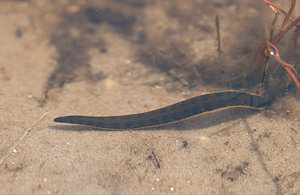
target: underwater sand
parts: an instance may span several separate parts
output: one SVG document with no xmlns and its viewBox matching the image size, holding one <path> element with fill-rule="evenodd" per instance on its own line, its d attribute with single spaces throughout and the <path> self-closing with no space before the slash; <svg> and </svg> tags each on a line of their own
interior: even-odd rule
<svg viewBox="0 0 300 195">
<path fill-rule="evenodd" d="M 52 120 L 58 116 L 77 114 L 98 116 L 136 113 L 152 110 L 202 93 L 231 89 L 255 92 L 261 81 L 261 71 L 252 74 L 246 82 L 241 77 L 247 69 L 256 46 L 262 39 L 263 23 L 271 24 L 273 13 L 260 1 L 215 1 L 196 0 L 185 2 L 178 0 L 167 1 L 133 0 L 48 1 L 2 0 L 0 4 L 0 188 L 0 194 L 300 194 L 300 107 L 299 94 L 294 86 L 289 87 L 265 110 L 256 112 L 243 109 L 235 109 L 208 114 L 171 125 L 144 130 L 108 131 L 75 125 L 56 124 Z M 223 56 L 218 60 L 215 24 L 216 14 L 220 19 Z M 283 41 L 281 49 L 287 52 L 288 42 Z M 269 69 L 278 69 L 278 64 L 273 62 Z M 282 5 L 287 10 L 289 5 Z M 298 1 L 296 9 L 300 9 Z"/>
</svg>

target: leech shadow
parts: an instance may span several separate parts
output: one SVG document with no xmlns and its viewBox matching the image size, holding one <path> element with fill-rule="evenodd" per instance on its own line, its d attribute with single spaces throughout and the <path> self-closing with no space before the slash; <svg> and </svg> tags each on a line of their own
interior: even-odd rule
<svg viewBox="0 0 300 195">
<path fill-rule="evenodd" d="M 68 124 L 64 125 L 55 125 L 48 127 L 53 130 L 72 131 L 110 131 L 108 132 L 115 131 L 146 131 L 169 130 L 182 131 L 189 130 L 202 129 L 217 125 L 223 123 L 228 122 L 239 119 L 243 119 L 262 111 L 248 109 L 244 108 L 232 108 L 230 109 L 207 113 L 200 115 L 185 120 L 170 124 L 168 124 L 156 127 L 151 127 L 140 129 L 125 129 L 118 130 L 104 129 L 100 128 L 81 125 Z"/>
</svg>

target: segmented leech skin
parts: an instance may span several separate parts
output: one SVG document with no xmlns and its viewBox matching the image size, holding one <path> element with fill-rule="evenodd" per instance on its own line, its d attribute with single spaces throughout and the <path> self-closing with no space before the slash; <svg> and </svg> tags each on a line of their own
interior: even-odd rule
<svg viewBox="0 0 300 195">
<path fill-rule="evenodd" d="M 218 110 L 235 107 L 242 107 L 252 109 L 262 109 L 270 103 L 268 99 L 262 96 L 245 92 L 237 91 L 223 91 L 219 92 L 210 93 L 194 97 L 171 105 L 147 112 L 127 115 L 113 116 L 77 116 L 79 115 L 59 117 L 54 119 L 55 122 L 76 124 L 96 127 L 109 130 L 136 129 L 146 128 L 158 126 L 172 123 L 192 117 L 198 115 L 216 111 Z"/>
</svg>

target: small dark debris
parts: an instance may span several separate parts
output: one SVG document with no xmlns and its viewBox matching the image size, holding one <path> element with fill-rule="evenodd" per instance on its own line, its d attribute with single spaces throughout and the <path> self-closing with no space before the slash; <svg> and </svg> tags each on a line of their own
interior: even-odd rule
<svg viewBox="0 0 300 195">
<path fill-rule="evenodd" d="M 237 171 L 241 173 L 241 174 L 245 174 L 243 170 L 244 170 L 244 167 L 240 166 L 237 166 L 235 169 L 235 171 Z"/>
<path fill-rule="evenodd" d="M 160 164 L 153 150 L 151 153 L 152 154 L 148 156 L 147 159 L 152 161 L 155 167 L 159 169 L 161 168 Z"/>
<path fill-rule="evenodd" d="M 244 164 L 244 167 L 248 167 L 249 165 L 249 163 L 247 162 L 242 163 Z"/>
<path fill-rule="evenodd" d="M 276 176 L 277 177 L 273 178 L 273 182 L 277 183 L 278 181 L 279 183 L 279 178 Z"/>
<path fill-rule="evenodd" d="M 101 48 L 100 50 L 100 54 L 101 53 L 103 54 L 107 52 L 107 49 L 105 48 Z"/>
<path fill-rule="evenodd" d="M 185 140 L 181 143 L 183 143 L 183 148 L 186 148 L 188 146 L 188 142 Z"/>
<path fill-rule="evenodd" d="M 226 179 L 232 182 L 235 180 L 231 177 L 229 177 Z"/>
<path fill-rule="evenodd" d="M 224 170 L 221 174 L 221 177 L 224 177 L 226 173 Z"/>
<path fill-rule="evenodd" d="M 22 38 L 23 34 L 21 28 L 17 28 L 15 32 L 16 37 L 18 38 Z"/>
<path fill-rule="evenodd" d="M 232 182 L 235 180 L 237 180 L 239 176 L 244 175 L 246 175 L 245 171 L 244 173 L 245 168 L 249 166 L 249 163 L 247 162 L 243 162 L 243 164 L 237 166 L 233 169 L 229 167 L 226 168 L 229 169 L 221 172 L 221 177 L 226 179 Z M 218 169 L 217 172 L 218 172 L 222 171 Z"/>
</svg>

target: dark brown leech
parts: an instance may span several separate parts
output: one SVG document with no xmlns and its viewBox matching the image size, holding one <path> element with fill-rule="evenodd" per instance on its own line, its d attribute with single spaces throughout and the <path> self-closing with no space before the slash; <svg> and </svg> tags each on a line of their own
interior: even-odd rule
<svg viewBox="0 0 300 195">
<path fill-rule="evenodd" d="M 116 130 L 125 129 L 137 129 L 158 126 L 172 123 L 192 117 L 197 115 L 232 107 L 243 107 L 251 109 L 262 109 L 269 104 L 269 100 L 265 97 L 249 93 L 237 91 L 222 91 L 220 92 L 210 93 L 198 96 L 164 107 L 151 111 L 137 114 L 114 116 L 104 116 L 100 117 L 94 116 L 69 116 L 59 117 L 54 119 L 55 122 L 67 123 L 85 125 L 106 129 L 112 129 Z"/>
</svg>

